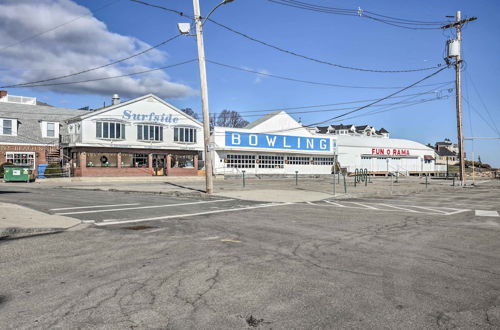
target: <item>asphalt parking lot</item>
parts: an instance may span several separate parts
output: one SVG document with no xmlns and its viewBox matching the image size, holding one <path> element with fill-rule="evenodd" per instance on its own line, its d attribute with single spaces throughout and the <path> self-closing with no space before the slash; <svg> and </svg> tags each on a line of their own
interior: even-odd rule
<svg viewBox="0 0 500 330">
<path fill-rule="evenodd" d="M 127 328 L 184 329 L 333 329 L 499 329 L 500 323 L 500 185 L 494 183 L 471 189 L 466 188 L 451 192 L 433 192 L 381 198 L 336 199 L 299 203 L 263 203 L 216 197 L 209 199 L 115 192 L 38 189 L 31 190 L 22 186 L 2 187 L 0 201 L 14 202 L 46 212 L 62 214 L 89 222 L 90 228 L 60 234 L 0 242 L 1 259 L 0 278 L 0 327 L 8 329 L 31 328 L 51 329 L 84 328 L 120 329 Z"/>
</svg>

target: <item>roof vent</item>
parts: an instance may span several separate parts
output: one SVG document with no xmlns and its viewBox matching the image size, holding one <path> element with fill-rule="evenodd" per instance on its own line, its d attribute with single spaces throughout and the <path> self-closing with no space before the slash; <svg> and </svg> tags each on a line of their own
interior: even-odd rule
<svg viewBox="0 0 500 330">
<path fill-rule="evenodd" d="M 112 105 L 115 105 L 120 104 L 120 98 L 118 94 L 114 94 L 112 97 Z"/>
</svg>

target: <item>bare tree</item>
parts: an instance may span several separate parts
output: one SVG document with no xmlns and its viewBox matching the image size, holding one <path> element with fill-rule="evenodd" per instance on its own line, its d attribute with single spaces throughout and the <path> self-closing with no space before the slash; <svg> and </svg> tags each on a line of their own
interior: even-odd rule
<svg viewBox="0 0 500 330">
<path fill-rule="evenodd" d="M 218 116 L 216 121 L 216 125 L 221 127 L 225 127 L 240 128 L 245 127 L 249 122 L 243 119 L 241 115 L 236 111 L 227 110 L 223 110 Z"/>
<path fill-rule="evenodd" d="M 197 120 L 199 119 L 199 117 L 197 113 L 193 110 L 190 108 L 185 108 L 180 110 L 182 111 L 193 118 Z"/>
</svg>

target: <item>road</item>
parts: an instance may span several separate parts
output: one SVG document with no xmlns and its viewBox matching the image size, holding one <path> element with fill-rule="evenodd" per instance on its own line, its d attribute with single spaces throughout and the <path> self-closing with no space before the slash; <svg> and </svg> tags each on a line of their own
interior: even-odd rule
<svg viewBox="0 0 500 330">
<path fill-rule="evenodd" d="M 500 323 L 500 185 L 486 184 L 478 188 L 383 198 L 337 200 L 331 199 L 310 203 L 262 203 L 220 198 L 205 199 L 170 197 L 160 195 L 59 189 L 29 189 L 20 185 L 2 186 L 0 201 L 14 202 L 49 213 L 65 214 L 94 224 L 87 229 L 25 239 L 0 241 L 0 329 L 67 329 L 71 328 L 98 329 L 148 328 L 155 329 L 367 329 L 499 329 Z"/>
</svg>

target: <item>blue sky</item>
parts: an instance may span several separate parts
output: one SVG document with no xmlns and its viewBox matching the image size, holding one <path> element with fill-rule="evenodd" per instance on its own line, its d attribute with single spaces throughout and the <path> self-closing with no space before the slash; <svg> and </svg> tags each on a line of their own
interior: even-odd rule
<svg viewBox="0 0 500 330">
<path fill-rule="evenodd" d="M 443 63 L 443 54 L 446 40 L 451 36 L 451 31 L 402 29 L 360 17 L 325 14 L 287 7 L 264 0 L 237 0 L 217 10 L 210 18 L 258 39 L 307 56 L 347 66 L 387 70 L 401 70 L 434 66 Z M 103 64 L 172 37 L 177 33 L 176 23 L 190 21 L 185 17 L 125 0 L 119 0 L 104 8 L 96 10 L 111 1 L 79 0 L 74 2 L 89 9 L 96 21 L 79 19 L 49 33 L 9 48 L 13 55 L 15 49 L 27 52 L 35 47 L 52 52 L 55 47 L 62 49 L 58 56 L 64 64 L 58 67 L 44 65 L 44 70 L 36 65 L 36 58 L 25 62 L 16 62 L 20 55 L 12 56 L 11 62 L 0 64 L 0 85 L 42 77 L 59 75 L 85 69 L 95 64 Z M 350 1 L 302 0 L 314 4 L 350 9 L 362 9 L 385 15 L 424 21 L 441 21 L 461 9 L 463 17 L 478 16 L 478 20 L 467 25 L 463 31 L 463 55 L 466 62 L 463 78 L 463 94 L 475 110 L 464 100 L 464 136 L 499 136 L 490 126 L 500 126 L 500 111 L 495 97 L 499 91 L 498 77 L 500 65 L 497 60 L 500 46 L 498 42 L 499 28 L 494 15 L 500 10 L 500 1 L 427 1 L 410 2 L 394 1 Z M 207 63 L 210 111 L 219 112 L 225 109 L 239 110 L 250 122 L 265 113 L 249 111 L 327 104 L 376 99 L 390 94 L 395 89 L 356 89 L 314 85 L 276 79 L 221 67 Z M 410 73 L 372 73 L 336 68 L 289 55 L 254 42 L 207 22 L 204 28 L 204 34 L 207 59 L 251 70 L 303 80 L 358 86 L 406 86 L 430 74 L 433 70 Z M 392 137 L 405 138 L 427 143 L 449 138 L 456 142 L 456 120 L 453 84 L 440 86 L 413 88 L 400 95 L 429 92 L 405 102 L 406 107 L 367 116 L 370 111 L 383 108 L 368 108 L 335 123 L 368 124 L 389 129 Z M 112 90 L 137 90 L 137 97 L 149 88 L 158 93 L 165 91 L 167 101 L 180 108 L 190 107 L 199 112 L 200 107 L 198 66 L 195 62 L 159 72 L 149 80 L 133 81 L 119 85 L 118 79 L 110 80 L 105 87 L 96 84 L 94 89 L 85 89 L 84 83 L 68 89 L 40 88 L 9 88 L 10 94 L 32 96 L 55 106 L 80 108 L 84 106 L 99 107 L 105 102 L 109 104 Z M 123 73 L 173 64 L 197 58 L 196 38 L 183 36 L 163 46 L 143 58 L 137 57 L 133 63 L 119 66 Z M 344 111 L 306 112 L 316 110 L 360 106 L 370 102 L 295 110 L 293 116 L 306 124 L 320 122 Z M 500 140 L 481 140 L 474 143 L 474 153 L 484 161 L 500 168 Z M 192 1 L 144 0 L 192 15 Z M 454 81 L 454 70 L 450 68 L 428 80 L 424 84 Z M 69 47 L 82 47 L 88 56 L 82 59 L 65 55 L 64 48 L 66 41 Z M 74 17 L 60 14 L 56 20 L 41 21 L 40 30 L 63 23 Z M 201 0 L 202 13 L 207 13 L 219 1 Z M 73 38 L 56 38 L 72 28 L 76 31 Z M 433 101 L 407 106 L 409 101 L 432 100 Z M 470 157 L 473 143 L 466 141 L 466 151 Z M 65 7 L 70 0 L 54 0 L 56 4 Z M 37 32 L 34 27 L 25 31 L 27 37 Z M 78 42 L 83 32 L 89 45 Z M 119 53 L 108 45 L 121 44 Z M 91 33 L 89 26 L 100 26 L 99 30 Z M 406 98 L 396 98 L 385 103 L 401 101 Z M 22 35 L 16 35 L 13 41 L 22 39 Z M 491 119 L 482 103 L 490 110 Z M 100 56 L 90 56 L 96 51 Z M 474 85 L 480 94 L 475 93 Z"/>
</svg>

